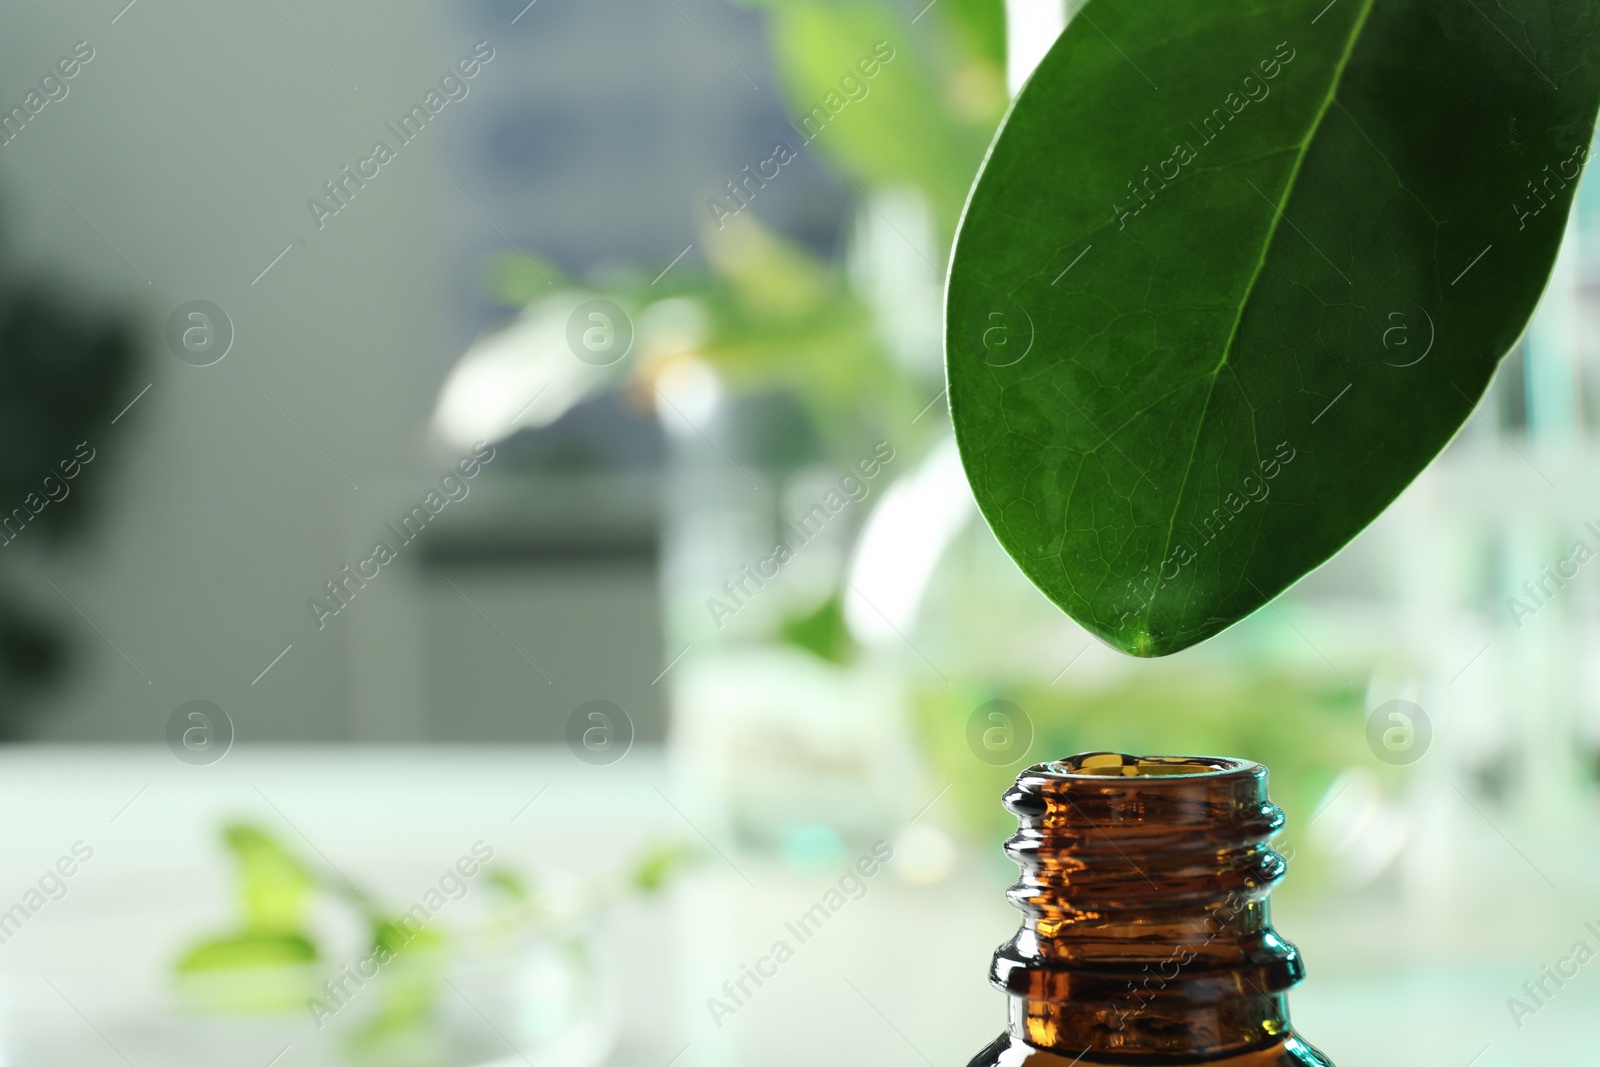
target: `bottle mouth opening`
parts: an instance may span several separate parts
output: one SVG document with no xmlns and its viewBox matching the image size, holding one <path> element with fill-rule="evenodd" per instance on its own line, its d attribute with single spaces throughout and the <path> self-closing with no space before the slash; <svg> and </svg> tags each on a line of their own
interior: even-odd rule
<svg viewBox="0 0 1600 1067">
<path fill-rule="evenodd" d="M 1050 774 L 1068 777 L 1122 778 L 1193 778 L 1237 772 L 1253 766 L 1249 761 L 1223 757 L 1185 756 L 1140 756 L 1111 752 L 1096 752 L 1079 754 L 1045 764 L 1044 769 Z"/>
</svg>

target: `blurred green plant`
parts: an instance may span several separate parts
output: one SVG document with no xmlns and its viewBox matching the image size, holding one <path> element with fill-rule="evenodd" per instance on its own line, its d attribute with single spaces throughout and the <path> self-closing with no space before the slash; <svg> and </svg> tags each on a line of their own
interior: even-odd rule
<svg viewBox="0 0 1600 1067">
<path fill-rule="evenodd" d="M 963 202 L 1005 107 L 1003 0 L 944 0 L 918 15 L 885 0 L 739 0 L 764 12 L 778 82 L 796 131 L 793 148 L 817 153 L 852 191 L 860 214 L 872 215 L 879 190 L 910 191 L 930 208 L 937 246 L 915 249 L 941 274 Z M 839 262 L 815 253 L 758 222 L 760 207 L 756 203 L 715 227 L 706 222 L 701 242 L 708 268 L 698 274 L 684 264 L 657 281 L 661 264 L 616 272 L 595 285 L 639 321 L 650 306 L 675 299 L 692 305 L 704 330 L 684 345 L 640 353 L 620 387 L 649 398 L 656 376 L 676 357 L 690 356 L 712 366 L 726 386 L 745 395 L 784 391 L 797 397 L 830 454 L 842 462 L 855 454 L 863 437 L 889 430 L 914 454 L 938 435 L 936 420 L 912 427 L 911 420 L 927 405 L 939 373 L 936 357 L 921 374 L 895 360 L 885 340 L 888 330 Z M 520 307 L 572 283 L 553 264 L 510 251 L 488 260 L 484 284 L 492 297 Z M 805 127 L 806 117 L 840 91 L 840 78 L 859 77 L 859 64 L 881 41 L 894 55 L 865 85 L 867 94 L 828 115 L 821 129 Z"/>
<path fill-rule="evenodd" d="M 910 468 L 944 433 L 938 418 L 918 419 L 943 390 L 936 333 L 942 272 L 968 190 L 1006 107 L 1004 0 L 945 0 L 919 10 L 890 0 L 732 0 L 762 12 L 779 91 L 791 117 L 786 151 L 815 154 L 838 179 L 862 225 L 883 223 L 898 256 L 927 261 L 925 359 L 907 353 L 902 332 L 907 309 L 879 291 L 851 255 L 822 255 L 760 221 L 764 203 L 753 201 L 714 219 L 701 212 L 703 269 L 685 263 L 663 273 L 661 264 L 612 270 L 604 278 L 570 279 L 555 264 L 517 252 L 498 253 L 486 261 L 483 286 L 493 298 L 534 312 L 554 291 L 584 290 L 620 305 L 640 331 L 627 368 L 606 383 L 647 409 L 657 404 L 657 383 L 690 359 L 713 369 L 721 386 L 742 397 L 791 397 L 807 424 L 797 436 L 841 466 L 860 453 L 863 440 L 893 439 Z M 774 636 L 836 663 L 846 663 L 855 652 L 842 622 L 835 594 L 779 623 Z M 920 230 L 883 214 L 884 207 L 927 220 Z M 651 328 L 666 319 L 674 328 Z"/>
<path fill-rule="evenodd" d="M 777 635 L 780 640 L 809 652 L 823 660 L 842 666 L 853 662 L 860 650 L 846 626 L 841 598 L 836 594 L 825 601 L 813 612 L 785 619 L 779 626 Z"/>
<path fill-rule="evenodd" d="M 354 910 L 367 930 L 370 954 L 378 962 L 371 1011 L 348 1033 L 349 1050 L 364 1059 L 382 1058 L 407 1043 L 435 1044 L 427 1030 L 435 1020 L 447 964 L 462 950 L 461 935 L 434 925 L 422 927 L 363 888 L 300 857 L 269 832 L 249 823 L 230 823 L 221 834 L 234 868 L 238 918 L 233 930 L 197 939 L 173 963 L 179 991 L 196 1010 L 252 1014 L 305 1010 L 308 1001 L 321 994 L 320 979 L 335 973 L 311 926 L 313 908 L 330 901 Z M 692 850 L 674 841 L 651 845 L 618 876 L 601 877 L 582 886 L 578 912 L 557 907 L 547 887 L 503 864 L 486 867 L 481 877 L 492 898 L 482 930 L 491 944 L 510 948 L 526 935 L 537 935 L 579 952 L 583 919 L 627 897 L 652 895 L 665 889 L 683 868 L 698 858 Z"/>
<path fill-rule="evenodd" d="M 318 952 L 306 929 L 307 911 L 317 884 L 316 876 L 271 836 L 252 826 L 237 824 L 226 826 L 222 835 L 237 868 L 240 922 L 234 933 L 197 942 L 178 962 L 177 969 L 180 974 L 232 969 L 270 967 L 308 963 L 318 959 Z"/>
<path fill-rule="evenodd" d="M 57 293 L 30 272 L 0 271 L 0 517 L 8 522 L 0 541 L 20 540 L 12 555 L 33 552 L 53 547 L 89 526 L 109 461 L 82 465 L 81 474 L 67 485 L 60 478 L 63 463 L 73 462 L 81 441 L 98 451 L 106 444 L 117 409 L 134 396 L 130 384 L 136 359 L 132 326 L 119 315 L 105 315 L 86 307 L 81 292 Z M 22 692 L 54 678 L 62 666 L 69 641 L 50 616 L 34 607 L 6 571 L 0 583 L 0 739 L 11 740 L 23 735 Z"/>
<path fill-rule="evenodd" d="M 859 59 L 881 40 L 894 55 L 859 106 L 840 109 L 811 141 L 847 180 L 875 187 L 911 186 L 921 191 L 935 211 L 942 242 L 951 239 L 972 181 L 1007 103 L 1004 75 L 1004 0 L 949 0 L 912 15 L 904 5 L 876 0 L 750 0 L 749 5 L 766 9 L 773 57 L 784 98 L 800 122 L 839 88 L 841 78 L 856 71 Z"/>
</svg>

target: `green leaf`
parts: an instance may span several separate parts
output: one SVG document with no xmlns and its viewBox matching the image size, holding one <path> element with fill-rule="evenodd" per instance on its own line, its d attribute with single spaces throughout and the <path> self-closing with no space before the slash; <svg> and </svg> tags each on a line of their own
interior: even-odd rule
<svg viewBox="0 0 1600 1067">
<path fill-rule="evenodd" d="M 831 439 L 856 441 L 864 416 L 893 412 L 908 421 L 926 401 L 894 370 L 870 310 L 848 289 L 842 271 L 747 215 L 731 220 L 724 229 L 709 232 L 703 246 L 714 273 L 713 282 L 696 297 L 711 319 L 711 331 L 695 353 L 716 368 L 723 380 L 742 393 L 790 389 L 800 396 L 820 430 Z"/>
<path fill-rule="evenodd" d="M 846 665 L 853 661 L 859 650 L 845 623 L 840 596 L 832 595 L 814 610 L 804 615 L 785 619 L 780 625 L 778 635 L 780 639 L 803 649 L 825 661 L 839 665 Z"/>
<path fill-rule="evenodd" d="M 956 219 L 993 119 L 970 128 L 948 98 L 952 88 L 941 83 L 948 71 L 929 63 L 927 50 L 912 46 L 914 28 L 896 5 L 875 0 L 788 0 L 769 10 L 770 36 L 782 89 L 793 116 L 793 148 L 808 146 L 831 160 L 857 187 L 900 184 L 914 185 L 928 196 L 947 236 Z"/>
<path fill-rule="evenodd" d="M 1004 0 L 944 0 L 944 16 L 968 51 L 1003 68 L 1005 61 L 1005 15 Z"/>
<path fill-rule="evenodd" d="M 440 949 L 446 942 L 445 936 L 437 930 L 427 927 L 412 912 L 389 918 L 373 918 L 372 948 L 376 951 L 384 950 L 397 956 L 403 953 L 418 953 L 423 954 Z"/>
<path fill-rule="evenodd" d="M 947 296 L 947 353 L 952 419 L 975 496 L 1000 541 L 1047 596 L 1108 643 L 1136 655 L 1165 655 L 1207 638 L 1258 608 L 1343 546 L 1402 491 L 1462 426 L 1534 309 L 1554 260 L 1600 101 L 1600 10 L 1586 0 L 1257 0 L 1093 0 L 1065 31 L 1013 106 L 974 190 L 957 241 Z"/>
<path fill-rule="evenodd" d="M 635 865 L 630 881 L 634 888 L 647 895 L 659 892 L 686 866 L 693 856 L 692 850 L 678 843 L 653 845 Z"/>
<path fill-rule="evenodd" d="M 243 909 L 242 923 L 246 930 L 270 934 L 298 935 L 304 927 L 309 898 L 316 881 L 314 874 L 270 834 L 253 825 L 235 823 L 224 828 L 224 838 L 237 863 Z"/>
<path fill-rule="evenodd" d="M 319 957 L 315 947 L 306 937 L 300 935 L 247 932 L 235 935 L 206 939 L 192 946 L 178 961 L 175 969 L 181 974 L 211 971 L 291 966 L 314 961 Z"/>
<path fill-rule="evenodd" d="M 351 1035 L 351 1048 L 358 1052 L 371 1051 L 399 1038 L 408 1038 L 412 1041 L 426 1040 L 426 1036 L 413 1034 L 416 1030 L 430 1022 L 437 1004 L 442 984 L 437 974 L 389 976 L 380 988 L 380 1004 L 378 1010 Z"/>
</svg>

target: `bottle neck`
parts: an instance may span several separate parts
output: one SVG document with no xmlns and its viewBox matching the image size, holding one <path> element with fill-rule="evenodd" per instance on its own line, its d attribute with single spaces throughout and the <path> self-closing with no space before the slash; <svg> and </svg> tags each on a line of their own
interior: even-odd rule
<svg viewBox="0 0 1600 1067">
<path fill-rule="evenodd" d="M 1088 1062 L 1165 1063 L 1225 1056 L 1275 1044 L 1291 1033 L 1284 994 L 1304 973 L 1297 951 L 1277 936 L 1270 925 L 1266 895 L 1283 874 L 1285 861 L 1266 844 L 1283 826 L 1283 812 L 1267 800 L 1264 768 L 1243 761 L 1128 757 L 1095 753 L 1028 769 L 1004 798 L 1020 825 L 1006 847 L 1022 874 L 1007 896 L 1025 917 L 1017 934 L 996 952 L 990 979 L 1011 996 L 1010 1031 L 1027 1044 Z"/>
</svg>

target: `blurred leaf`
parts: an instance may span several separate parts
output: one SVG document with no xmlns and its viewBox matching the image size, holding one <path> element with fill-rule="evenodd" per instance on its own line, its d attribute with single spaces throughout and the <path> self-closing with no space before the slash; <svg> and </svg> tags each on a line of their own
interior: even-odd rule
<svg viewBox="0 0 1600 1067">
<path fill-rule="evenodd" d="M 992 64 L 1003 72 L 1006 56 L 1006 28 L 1004 0 L 940 0 L 939 11 L 962 45 L 964 50 L 974 57 Z"/>
<path fill-rule="evenodd" d="M 814 314 L 836 295 L 841 283 L 836 269 L 798 244 L 761 225 L 750 216 L 742 216 L 705 235 L 705 253 L 716 275 L 723 281 L 742 314 L 753 320 L 769 320 L 776 324 L 792 324 Z"/>
<path fill-rule="evenodd" d="M 225 827 L 224 838 L 235 859 L 240 879 L 239 889 L 243 906 L 242 926 L 249 932 L 297 935 L 302 932 L 309 895 L 316 883 L 314 874 L 266 831 L 252 825 L 236 823 Z"/>
<path fill-rule="evenodd" d="M 319 952 L 304 926 L 309 899 L 318 882 L 314 874 L 270 834 L 253 825 L 232 822 L 223 829 L 223 839 L 234 860 L 241 915 L 236 933 L 198 940 L 174 963 L 179 977 L 228 972 L 250 980 L 186 988 L 194 1005 L 214 1010 L 276 1011 L 304 1001 L 304 991 L 294 969 L 319 959 Z"/>
<path fill-rule="evenodd" d="M 844 620 L 841 599 L 836 593 L 811 613 L 785 620 L 779 627 L 779 637 L 829 662 L 844 665 L 853 661 L 858 651 L 858 647 L 849 632 Z"/>
<path fill-rule="evenodd" d="M 53 627 L 42 622 L 31 611 L 9 595 L 0 594 L 0 664 L 4 664 L 4 672 L 19 683 L 39 681 L 55 673 L 61 661 L 61 642 Z"/>
<path fill-rule="evenodd" d="M 431 969 L 422 971 L 384 972 L 384 980 L 377 985 L 378 1008 L 350 1037 L 350 1047 L 359 1054 L 390 1063 L 434 1062 L 433 1056 L 443 1049 L 428 1048 L 419 1051 L 418 1043 L 437 1046 L 441 1041 L 438 1035 L 416 1033 L 431 1021 L 442 987 L 442 974 Z M 383 1047 L 398 1040 L 404 1042 L 391 1050 Z"/>
<path fill-rule="evenodd" d="M 485 876 L 485 882 L 491 889 L 496 890 L 517 904 L 529 904 L 535 895 L 531 886 L 522 876 L 508 868 L 501 866 L 488 871 Z"/>
<path fill-rule="evenodd" d="M 0 285 L 0 490 L 7 509 L 23 507 L 28 499 L 40 502 L 26 525 L 41 527 L 28 536 L 48 536 L 77 527 L 84 517 L 85 487 L 104 479 L 112 461 L 105 457 L 109 421 L 139 390 L 130 382 L 136 361 L 132 328 L 119 318 L 104 317 L 83 307 L 80 298 L 61 299 L 35 283 L 17 292 Z M 49 476 L 53 489 L 43 483 Z"/>
<path fill-rule="evenodd" d="M 927 195 L 947 237 L 953 230 L 992 128 L 967 129 L 949 107 L 944 82 L 951 72 L 931 69 L 926 60 L 929 50 L 913 46 L 914 29 L 898 6 L 880 0 L 788 0 L 769 9 L 769 24 L 776 69 L 802 141 L 829 158 L 852 180 L 872 186 L 910 184 Z"/>
<path fill-rule="evenodd" d="M 397 956 L 404 952 L 418 953 L 443 947 L 447 940 L 442 934 L 422 925 L 414 919 L 402 916 L 379 919 L 374 922 L 372 946 L 375 950 L 386 949 Z"/>
<path fill-rule="evenodd" d="M 696 299 L 710 316 L 711 334 L 695 354 L 712 365 L 732 388 L 744 393 L 789 390 L 798 395 L 823 436 L 835 441 L 858 439 L 863 420 L 875 416 L 908 422 L 925 400 L 918 400 L 886 356 L 871 312 L 847 289 L 842 271 L 745 215 L 707 236 L 704 248 L 715 275 Z"/>
<path fill-rule="evenodd" d="M 203 940 L 194 945 L 181 957 L 176 966 L 178 973 L 192 973 L 217 970 L 291 966 L 313 962 L 319 957 L 312 941 L 300 935 L 251 932 Z"/>
<path fill-rule="evenodd" d="M 686 865 L 693 855 L 690 849 L 679 843 L 652 846 L 635 866 L 631 879 L 633 887 L 646 894 L 652 894 L 663 889 L 678 872 Z"/>
</svg>

